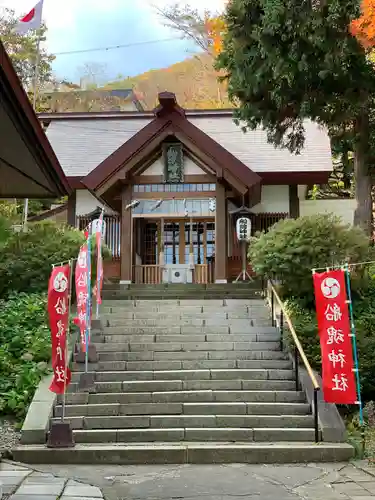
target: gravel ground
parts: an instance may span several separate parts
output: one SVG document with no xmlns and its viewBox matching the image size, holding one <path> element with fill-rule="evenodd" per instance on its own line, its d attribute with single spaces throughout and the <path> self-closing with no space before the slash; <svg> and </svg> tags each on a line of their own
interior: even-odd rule
<svg viewBox="0 0 375 500">
<path fill-rule="evenodd" d="M 20 436 L 20 432 L 15 430 L 15 424 L 8 420 L 0 420 L 0 453 L 3 455 L 7 455 L 11 450 L 14 447 L 18 444 Z"/>
</svg>

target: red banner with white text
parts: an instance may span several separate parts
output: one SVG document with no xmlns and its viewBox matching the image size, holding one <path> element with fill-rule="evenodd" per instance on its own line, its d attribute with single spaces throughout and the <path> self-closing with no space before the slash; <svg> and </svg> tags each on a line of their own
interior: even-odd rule
<svg viewBox="0 0 375 500">
<path fill-rule="evenodd" d="M 103 281 L 103 273 L 102 250 L 102 244 L 103 222 L 103 210 L 97 223 L 96 228 L 96 235 L 97 257 L 97 273 L 96 296 L 96 301 L 98 305 L 102 303 L 101 297 L 101 293 Z"/>
<path fill-rule="evenodd" d="M 88 290 L 88 244 L 86 243 L 81 246 L 77 261 L 75 272 L 75 283 L 77 307 L 77 316 L 75 322 L 78 326 L 80 331 L 81 347 L 83 352 L 86 352 L 86 336 L 85 334 L 87 326 L 87 312 Z"/>
<path fill-rule="evenodd" d="M 70 382 L 71 378 L 71 374 L 67 364 L 67 332 L 69 317 L 70 265 L 68 265 L 54 267 L 50 276 L 48 288 L 48 310 L 51 334 L 52 348 L 52 364 L 54 375 L 49 390 L 57 394 L 63 394 Z"/>
<path fill-rule="evenodd" d="M 350 324 L 345 279 L 345 271 L 341 269 L 313 274 L 318 328 L 320 340 L 322 363 L 323 394 L 325 402 L 340 404 L 354 404 L 357 400 L 352 345 Z"/>
</svg>

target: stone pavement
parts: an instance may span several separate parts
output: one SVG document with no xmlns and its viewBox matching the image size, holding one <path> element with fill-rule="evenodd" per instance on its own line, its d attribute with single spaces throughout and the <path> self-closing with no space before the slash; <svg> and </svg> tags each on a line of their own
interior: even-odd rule
<svg viewBox="0 0 375 500">
<path fill-rule="evenodd" d="M 48 473 L 35 471 L 25 466 L 9 462 L 2 462 L 0 465 L 0 489 L 2 493 L 1 500 L 95 500 L 104 499 L 99 487 L 86 484 Z"/>
<path fill-rule="evenodd" d="M 88 466 L 68 466 L 46 465 L 36 466 L 40 472 L 55 474 L 66 479 L 72 479 L 100 487 L 105 500 L 253 500 L 375 500 L 375 469 L 368 468 L 366 461 L 340 464 L 269 465 L 232 464 L 220 465 L 111 466 L 104 465 Z M 40 500 L 50 500 L 50 497 L 40 497 Z M 86 500 L 79 497 L 73 500 Z M 35 500 L 30 495 L 28 500 Z M 61 497 L 66 500 L 70 497 Z M 27 500 L 22 498 L 14 500 Z"/>
</svg>

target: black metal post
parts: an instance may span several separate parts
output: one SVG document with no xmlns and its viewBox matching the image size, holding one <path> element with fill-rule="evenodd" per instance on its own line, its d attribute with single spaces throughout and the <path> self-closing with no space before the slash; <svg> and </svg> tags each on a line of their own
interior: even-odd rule
<svg viewBox="0 0 375 500">
<path fill-rule="evenodd" d="M 284 343 L 283 343 L 284 325 L 284 314 L 282 309 L 281 308 L 280 315 L 280 343 L 281 351 L 283 351 Z"/>
<path fill-rule="evenodd" d="M 274 294 L 272 288 L 271 291 L 271 306 L 272 322 L 271 320 L 272 327 L 275 326 L 274 313 Z"/>
<path fill-rule="evenodd" d="M 318 388 L 314 388 L 314 417 L 315 437 L 315 442 L 319 442 L 320 441 L 319 430 L 318 411 L 318 393 L 319 389 Z"/>
<path fill-rule="evenodd" d="M 294 355 L 295 371 L 295 375 L 296 391 L 299 391 L 299 367 L 298 350 L 296 346 L 294 348 Z"/>
</svg>

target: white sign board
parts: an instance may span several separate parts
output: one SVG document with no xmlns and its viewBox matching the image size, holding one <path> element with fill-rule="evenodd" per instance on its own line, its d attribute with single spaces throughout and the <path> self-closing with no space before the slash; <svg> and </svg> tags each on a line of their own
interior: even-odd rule
<svg viewBox="0 0 375 500">
<path fill-rule="evenodd" d="M 245 217 L 241 217 L 237 220 L 236 225 L 236 231 L 237 237 L 239 241 L 249 241 L 251 236 L 251 220 Z"/>
</svg>

